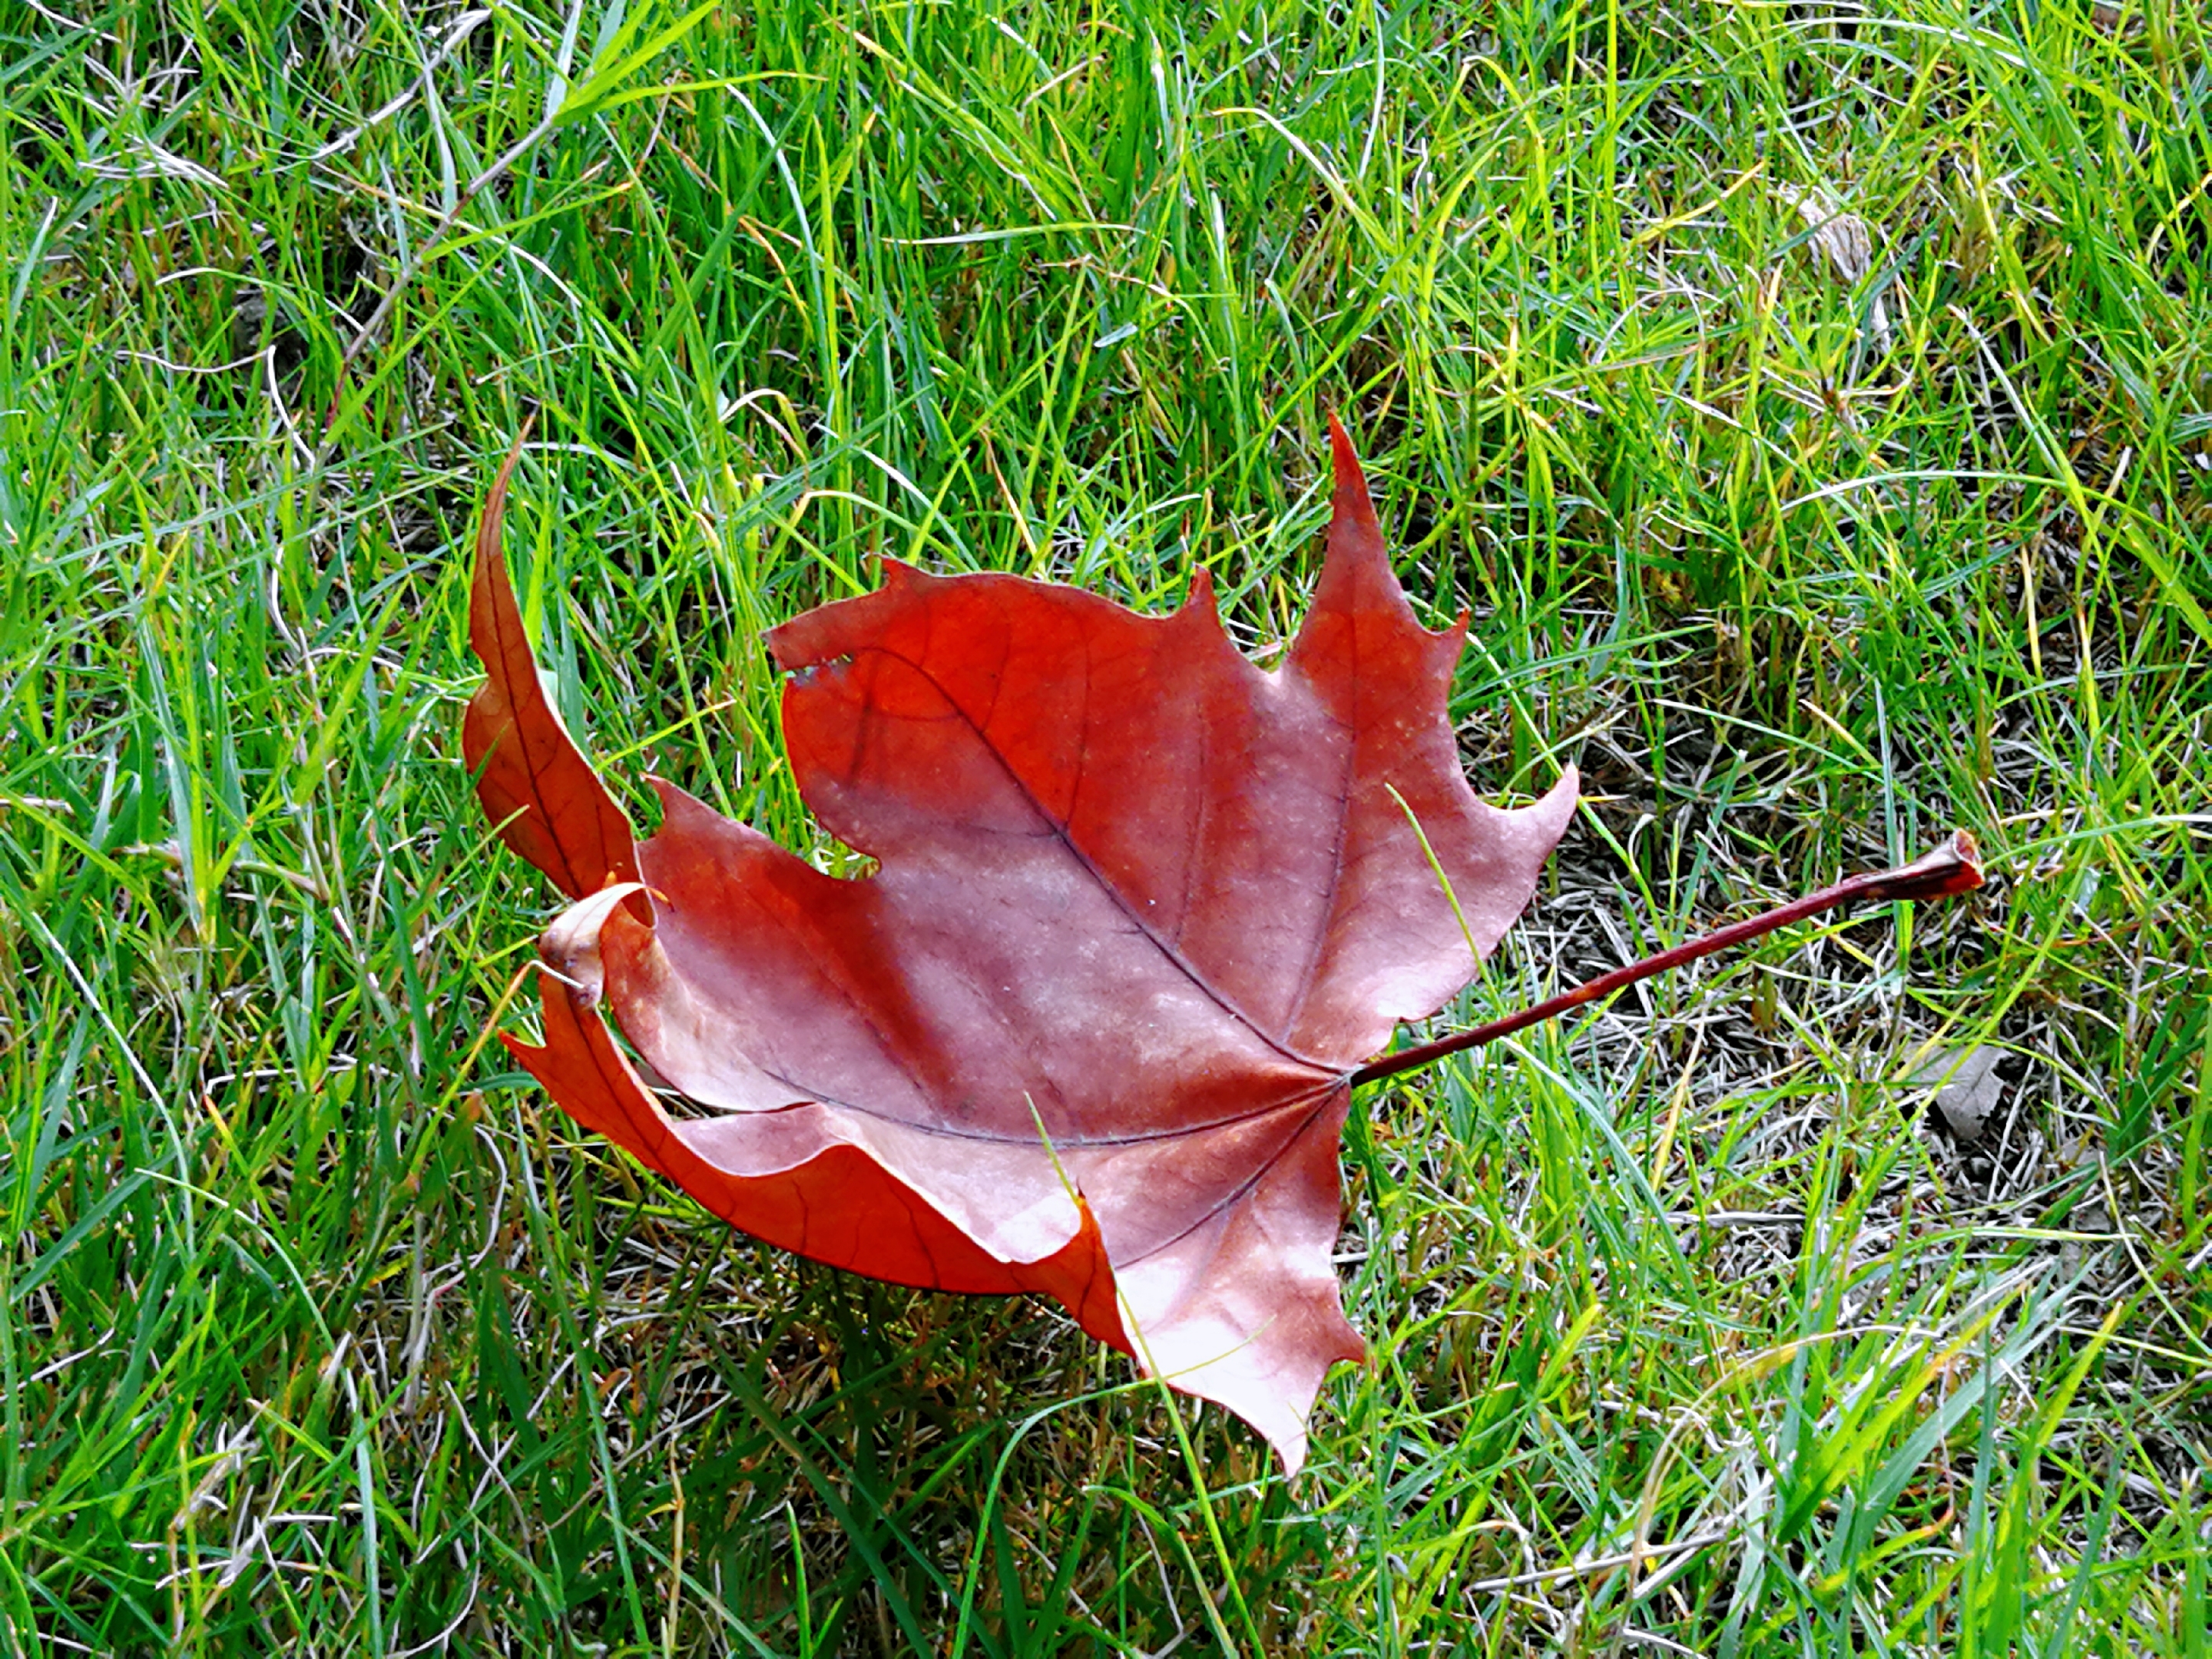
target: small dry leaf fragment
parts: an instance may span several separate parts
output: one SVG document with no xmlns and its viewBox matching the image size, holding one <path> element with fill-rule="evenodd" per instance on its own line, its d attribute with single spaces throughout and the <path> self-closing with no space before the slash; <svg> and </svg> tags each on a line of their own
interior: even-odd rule
<svg viewBox="0 0 2212 1659">
<path fill-rule="evenodd" d="M 1773 187 L 1778 197 L 1796 210 L 1810 230 L 1812 245 L 1825 257 L 1839 279 L 1848 285 L 1863 278 L 1871 269 L 1872 243 L 1865 223 L 1858 216 L 1844 211 L 1823 189 L 1802 189 L 1786 181 L 1778 181 Z"/>
<path fill-rule="evenodd" d="M 1843 209 L 1826 191 L 1818 187 L 1805 190 L 1786 181 L 1777 181 L 1772 187 L 1778 198 L 1797 212 L 1810 231 L 1810 243 L 1846 288 L 1867 278 L 1873 267 L 1873 240 L 1864 219 Z M 1868 329 L 1876 350 L 1886 349 L 1890 331 L 1884 293 L 1877 292 L 1872 298 Z"/>
<path fill-rule="evenodd" d="M 1933 1086 L 1932 1100 L 1950 1133 L 1962 1145 L 1978 1141 L 2002 1097 L 2003 1079 L 1996 1070 L 2004 1051 L 1990 1045 L 1977 1045 L 1963 1051 L 1939 1047 L 1929 1049 L 1909 1068 L 1907 1081 L 1919 1086 Z"/>
</svg>

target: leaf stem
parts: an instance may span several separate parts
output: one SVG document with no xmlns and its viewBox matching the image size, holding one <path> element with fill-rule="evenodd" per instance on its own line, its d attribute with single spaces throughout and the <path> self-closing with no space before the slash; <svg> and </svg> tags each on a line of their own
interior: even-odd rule
<svg viewBox="0 0 2212 1659">
<path fill-rule="evenodd" d="M 1605 997 L 1657 974 L 1759 938 L 1792 923 L 1850 903 L 1946 897 L 1972 890 L 1983 884 L 1983 872 L 1978 848 L 1971 836 L 1960 830 L 1934 851 L 1905 866 L 1856 875 L 1754 916 L 1718 928 L 1639 961 L 1615 969 L 1565 993 L 1500 1019 L 1380 1057 L 1350 1074 L 1353 1086 L 1382 1080 L 1495 1040 Z"/>
</svg>

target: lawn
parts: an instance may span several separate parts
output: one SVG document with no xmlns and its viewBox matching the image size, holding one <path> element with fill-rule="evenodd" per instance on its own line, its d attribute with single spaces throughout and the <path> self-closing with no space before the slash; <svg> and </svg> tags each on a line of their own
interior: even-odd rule
<svg viewBox="0 0 2212 1659">
<path fill-rule="evenodd" d="M 0 1652 L 281 1653 L 2212 1654 L 2212 33 L 2189 0 L 1237 4 L 520 0 L 485 11 L 375 0 L 0 1 Z M 1346 1137 L 1342 1282 L 1372 1357 L 1331 1377 L 1295 1478 L 1237 1420 L 1162 1393 L 1043 1304 L 910 1293 L 817 1267 L 739 1236 L 553 1109 L 492 1038 L 531 1028 L 532 944 L 559 896 L 489 834 L 459 758 L 468 550 L 491 475 L 527 418 L 506 544 L 558 704 L 641 823 L 653 770 L 842 872 L 790 781 L 763 629 L 873 581 L 877 558 L 1048 576 L 1163 611 L 1208 569 L 1233 636 L 1265 661 L 1302 615 L 1318 561 L 1332 410 L 1354 431 L 1416 609 L 1473 618 L 1452 712 L 1479 788 L 1523 799 L 1577 763 L 1587 799 L 1527 917 L 1437 1029 L 1474 1021 L 1965 827 L 1990 858 L 1982 893 L 1813 922 L 1361 1097 Z"/>
</svg>

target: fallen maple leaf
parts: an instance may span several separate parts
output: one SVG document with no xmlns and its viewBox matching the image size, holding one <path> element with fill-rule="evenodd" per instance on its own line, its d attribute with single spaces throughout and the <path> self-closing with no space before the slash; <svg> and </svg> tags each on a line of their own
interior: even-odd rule
<svg viewBox="0 0 2212 1659">
<path fill-rule="evenodd" d="M 491 676 L 468 710 L 464 752 L 507 842 L 579 900 L 544 936 L 544 1045 L 506 1042 L 564 1109 L 750 1234 L 821 1261 L 898 1283 L 971 1292 L 1041 1291 L 1176 1388 L 1228 1406 L 1300 1467 L 1311 1405 L 1328 1368 L 1364 1350 L 1343 1313 L 1331 1257 L 1340 1221 L 1337 1146 L 1353 1085 L 1466 1044 L 1480 1032 L 1365 1065 L 1402 1021 L 1429 1015 L 1464 984 L 1524 904 L 1577 800 L 1572 769 L 1538 803 L 1508 811 L 1478 800 L 1462 774 L 1445 703 L 1465 628 L 1422 629 L 1391 572 L 1358 461 L 1333 420 L 1335 492 L 1327 557 L 1310 613 L 1278 670 L 1261 672 L 1227 641 L 1203 569 L 1176 615 L 1148 618 L 1078 590 L 999 574 L 937 579 L 889 560 L 878 592 L 814 610 L 771 632 L 793 774 L 823 827 L 879 862 L 872 876 L 837 880 L 662 781 L 663 828 L 641 845 L 540 690 L 498 545 L 512 454 L 487 499 L 471 597 L 471 637 Z M 596 1012 L 603 1001 L 655 1079 L 719 1115 L 673 1119 Z"/>
</svg>

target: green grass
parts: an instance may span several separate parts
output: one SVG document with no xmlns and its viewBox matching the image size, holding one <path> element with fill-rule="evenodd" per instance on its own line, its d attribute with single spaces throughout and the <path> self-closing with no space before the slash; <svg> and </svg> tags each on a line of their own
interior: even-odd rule
<svg viewBox="0 0 2212 1659">
<path fill-rule="evenodd" d="M 0 1648 L 11 1652 L 1205 1653 L 2212 1653 L 2212 35 L 2182 0 L 1711 5 L 890 4 L 782 0 L 704 14 L 523 0 L 477 20 L 380 1 L 149 0 L 75 9 L 0 3 Z M 1346 1297 L 1375 1353 L 1324 1391 L 1309 1472 L 1286 1483 L 1243 1426 L 1182 1402 L 1201 1488 L 1159 1395 L 1041 1306 L 909 1294 L 810 1267 L 739 1237 L 568 1122 L 486 1043 L 555 895 L 486 836 L 458 760 L 465 547 L 492 468 L 532 410 L 507 543 L 560 702 L 635 811 L 648 767 L 827 858 L 782 766 L 763 627 L 868 581 L 876 555 L 1055 576 L 1158 608 L 1204 563 L 1255 651 L 1294 625 L 1315 561 L 1327 409 L 1353 425 L 1418 605 L 1474 615 L 1455 710 L 1484 788 L 1528 792 L 1578 761 L 1591 797 L 1528 921 L 1455 1012 L 1469 1019 L 1964 824 L 1989 848 L 1996 879 L 1973 901 L 1812 927 L 1363 1103 L 1347 1140 Z M 1915 1055 L 1928 1041 L 2004 1051 L 1991 1124 L 1967 1146 L 1930 1122 Z M 1856 216 L 1869 259 L 1838 265 L 1820 201 Z"/>
</svg>

